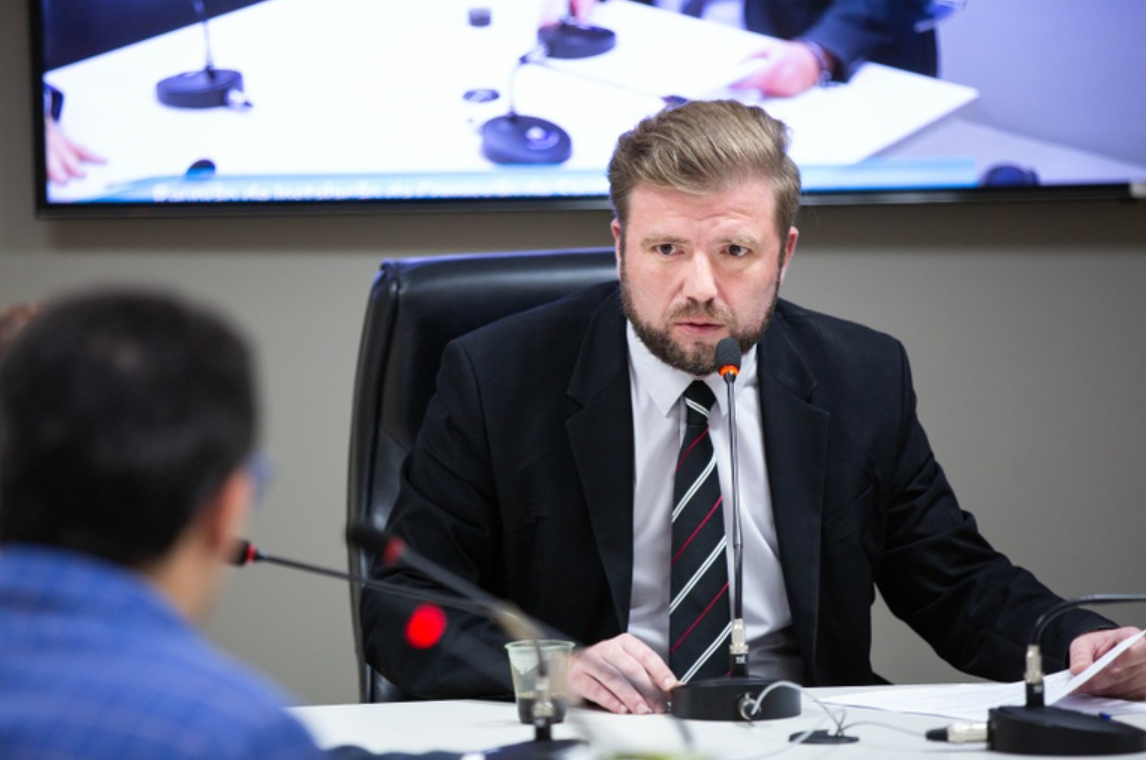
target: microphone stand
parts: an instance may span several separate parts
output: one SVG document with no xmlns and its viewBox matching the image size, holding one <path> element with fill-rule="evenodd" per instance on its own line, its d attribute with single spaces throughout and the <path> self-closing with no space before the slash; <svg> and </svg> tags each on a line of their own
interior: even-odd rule
<svg viewBox="0 0 1146 760">
<path fill-rule="evenodd" d="M 613 49 L 616 44 L 616 33 L 609 29 L 581 22 L 570 15 L 565 15 L 558 23 L 541 27 L 538 33 L 538 39 L 547 49 L 549 57 L 556 59 L 580 59 L 600 55 Z"/>
<path fill-rule="evenodd" d="M 574 741 L 554 741 L 552 737 L 552 725 L 556 722 L 557 712 L 553 697 L 549 671 L 540 643 L 542 635 L 540 627 L 515 606 L 490 594 L 414 551 L 400 538 L 388 536 L 370 525 L 364 523 L 349 526 L 347 530 L 347 542 L 373 552 L 389 567 L 403 567 L 424 576 L 478 606 L 481 613 L 493 620 L 511 639 L 531 641 L 537 655 L 537 696 L 532 708 L 532 716 L 536 742 L 545 743 L 556 751 L 580 742 Z"/>
<path fill-rule="evenodd" d="M 996 751 L 1027 755 L 1106 755 L 1146 751 L 1146 731 L 1127 724 L 1045 704 L 1045 686 L 1039 643 L 1047 625 L 1062 613 L 1081 606 L 1146 601 L 1145 594 L 1104 594 L 1085 596 L 1060 602 L 1041 615 L 1035 624 L 1026 654 L 1025 682 L 1026 688 L 1026 704 L 1022 706 L 1006 706 L 990 709 L 987 730 L 988 747 Z"/>
<path fill-rule="evenodd" d="M 516 109 L 516 79 L 523 66 L 541 63 L 548 54 L 544 45 L 536 45 L 520 57 L 509 74 L 508 89 L 508 110 L 506 114 L 489 119 L 480 128 L 483 155 L 494 164 L 558 164 L 567 161 L 572 156 L 572 141 L 567 131 L 555 123 L 539 117 L 519 114 Z"/>
<path fill-rule="evenodd" d="M 362 576 L 334 570 L 265 553 L 246 540 L 239 540 L 236 552 L 231 563 L 239 567 L 259 562 L 263 562 L 332 578 L 351 582 L 401 598 L 413 601 L 425 602 L 482 615 L 487 614 L 486 608 L 476 602 L 452 596 L 426 591 L 411 589 Z"/>
<path fill-rule="evenodd" d="M 224 106 L 242 109 L 249 108 L 251 104 L 244 95 L 242 75 L 237 71 L 226 69 L 216 69 L 214 65 L 207 14 L 202 0 L 190 0 L 197 14 L 204 33 L 206 56 L 205 67 L 199 71 L 181 73 L 162 80 L 156 86 L 157 98 L 165 105 L 181 108 L 210 108 Z"/>
<path fill-rule="evenodd" d="M 736 418 L 735 387 L 739 366 L 739 350 L 737 346 L 735 363 L 730 361 L 731 357 L 726 358 L 720 373 L 725 381 L 729 411 L 732 496 L 732 537 L 734 576 L 732 603 L 731 660 L 731 675 L 736 678 L 748 677 L 748 651 L 743 613 L 743 544 L 739 498 L 738 440 Z"/>
<path fill-rule="evenodd" d="M 419 589 L 410 589 L 374 579 L 267 554 L 245 540 L 239 540 L 230 562 L 240 567 L 257 562 L 265 562 L 336 579 L 349 581 L 402 598 L 449 607 L 490 618 L 511 636 L 531 640 L 536 648 L 538 657 L 538 697 L 534 705 L 535 739 L 528 754 L 519 754 L 520 760 L 551 760 L 562 757 L 566 750 L 583 743 L 579 740 L 552 740 L 551 729 L 555 713 L 548 673 L 539 642 L 539 627 L 512 605 L 489 595 L 410 550 L 398 539 L 386 539 L 379 531 L 365 525 L 348 528 L 348 540 L 359 546 L 385 542 L 384 561 L 398 563 L 440 582 L 460 596 L 452 596 Z"/>
<path fill-rule="evenodd" d="M 801 711 L 800 695 L 797 689 L 781 686 L 767 690 L 776 680 L 754 677 L 748 674 L 748 650 L 742 606 L 743 552 L 739 499 L 738 458 L 734 384 L 740 367 L 741 352 L 734 338 L 723 338 L 716 347 L 716 364 L 726 384 L 729 412 L 732 492 L 732 540 L 734 581 L 731 587 L 732 625 L 730 652 L 730 676 L 680 684 L 673 692 L 671 710 L 673 715 L 681 718 L 717 721 L 776 719 L 797 716 Z"/>
</svg>

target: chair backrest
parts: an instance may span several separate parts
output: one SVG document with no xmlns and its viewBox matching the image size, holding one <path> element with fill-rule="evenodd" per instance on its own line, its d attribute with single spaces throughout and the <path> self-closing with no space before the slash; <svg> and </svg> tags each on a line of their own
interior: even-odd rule
<svg viewBox="0 0 1146 760">
<path fill-rule="evenodd" d="M 353 403 L 349 472 L 348 523 L 370 522 L 382 528 L 397 495 L 399 468 L 416 437 L 434 390 L 442 351 L 449 341 L 488 323 L 559 298 L 577 289 L 617 278 L 613 248 L 596 248 L 415 258 L 383 261 L 371 288 L 361 339 Z M 360 588 L 351 585 L 351 603 L 362 700 L 368 702 L 402 698 L 400 693 L 365 662 L 359 611 Z M 366 552 L 349 547 L 350 573 L 366 575 L 373 557 Z"/>
</svg>

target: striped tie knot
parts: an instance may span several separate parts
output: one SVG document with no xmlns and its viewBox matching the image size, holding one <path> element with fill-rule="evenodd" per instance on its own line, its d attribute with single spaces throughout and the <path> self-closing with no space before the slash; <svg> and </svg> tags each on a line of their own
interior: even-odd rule
<svg viewBox="0 0 1146 760">
<path fill-rule="evenodd" d="M 686 425 L 707 425 L 710 411 L 717 397 L 705 382 L 695 379 L 686 389 L 683 395 L 686 407 Z"/>
</svg>

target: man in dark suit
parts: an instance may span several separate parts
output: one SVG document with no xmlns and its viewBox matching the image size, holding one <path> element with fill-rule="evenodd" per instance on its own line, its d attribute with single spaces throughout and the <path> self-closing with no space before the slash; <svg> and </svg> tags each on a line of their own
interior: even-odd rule
<svg viewBox="0 0 1146 760">
<path fill-rule="evenodd" d="M 671 569 L 725 514 L 719 493 L 730 494 L 727 398 L 713 355 L 718 340 L 732 336 L 744 354 L 736 394 L 745 561 L 743 594 L 751 672 L 815 685 L 878 683 L 870 662 L 871 606 L 877 588 L 892 609 L 953 665 L 989 679 L 1019 679 L 1025 646 L 1036 618 L 1060 599 L 993 549 L 958 505 L 917 419 L 909 366 L 901 343 L 885 335 L 781 301 L 777 294 L 797 245 L 798 171 L 787 155 L 787 129 L 761 110 L 732 102 L 693 102 L 648 118 L 619 140 L 609 170 L 620 283 L 599 286 L 484 328 L 452 343 L 444 353 L 435 397 L 403 472 L 401 490 L 388 528 L 415 549 L 537 617 L 558 636 L 583 643 L 570 677 L 576 694 L 615 712 L 662 711 L 674 686 L 696 672 L 726 671 L 729 631 L 723 621 L 683 666 L 675 662 L 711 617 L 727 621 L 727 564 L 720 537 L 689 583 L 679 585 Z M 374 666 L 404 689 L 423 697 L 489 696 L 506 693 L 504 636 L 474 615 L 454 615 L 440 650 L 418 652 L 404 645 L 387 600 L 363 593 L 366 650 Z M 1061 617 L 1043 639 L 1048 668 L 1081 667 L 1133 633 L 1089 612 Z M 706 473 L 679 490 L 675 482 L 697 446 L 680 447 L 697 402 L 681 402 L 701 384 L 716 401 L 695 444 L 712 439 Z M 1091 687 L 1097 692 L 1141 697 L 1146 690 L 1146 645 L 1139 641 L 1120 667 Z M 679 539 L 676 525 L 712 476 L 721 481 L 708 515 Z M 699 587 L 713 589 L 694 626 L 677 629 L 676 612 Z M 395 583 L 425 583 L 403 572 L 386 572 Z"/>
</svg>

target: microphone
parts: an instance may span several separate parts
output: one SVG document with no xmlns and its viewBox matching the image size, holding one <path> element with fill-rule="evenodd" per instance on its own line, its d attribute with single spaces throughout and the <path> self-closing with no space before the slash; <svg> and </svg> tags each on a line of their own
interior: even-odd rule
<svg viewBox="0 0 1146 760">
<path fill-rule="evenodd" d="M 556 705 L 552 697 L 547 663 L 540 646 L 542 635 L 541 627 L 513 604 L 492 595 L 413 550 L 400 537 L 392 536 L 367 523 L 348 525 L 346 537 L 349 543 L 373 553 L 390 567 L 402 567 L 413 571 L 451 591 L 475 606 L 477 613 L 495 622 L 511 639 L 530 641 L 537 652 L 537 697 L 533 704 L 532 713 L 536 741 L 551 747 L 565 748 L 577 742 L 554 742 L 551 733 L 552 724 L 559 721 Z M 450 598 L 436 595 L 436 599 Z"/>
<path fill-rule="evenodd" d="M 392 596 L 422 603 L 408 619 L 405 631 L 407 642 L 416 648 L 425 649 L 436 645 L 444 633 L 446 617 L 441 607 L 448 607 L 478 614 L 485 614 L 485 607 L 468 600 L 431 592 L 411 589 L 373 579 L 267 554 L 245 539 L 237 539 L 230 561 L 234 566 L 242 567 L 259 562 L 278 565 L 309 573 L 359 584 L 364 587 L 379 590 Z"/>
<path fill-rule="evenodd" d="M 352 524 L 347 528 L 346 539 L 349 543 L 373 553 L 390 567 L 404 567 L 420 574 L 448 589 L 458 596 L 467 606 L 458 608 L 490 617 L 512 639 L 539 640 L 542 636 L 540 627 L 515 606 L 490 594 L 414 551 L 400 538 L 391 536 L 367 523 Z M 445 595 L 434 595 L 435 602 L 454 598 Z M 386 590 L 396 587 L 392 584 L 382 584 Z"/>
<path fill-rule="evenodd" d="M 245 110 L 251 106 L 243 91 L 243 77 L 238 71 L 224 69 L 218 69 L 214 67 L 207 13 L 202 0 L 190 0 L 203 29 L 205 44 L 205 67 L 199 71 L 181 73 L 162 80 L 156 86 L 157 96 L 160 102 L 166 105 L 179 108 L 210 108 L 224 106 Z"/>
<path fill-rule="evenodd" d="M 498 164 L 561 164 L 572 156 L 572 141 L 568 132 L 555 123 L 538 117 L 524 115 L 517 113 L 515 88 L 518 74 L 525 65 L 541 63 L 548 54 L 544 44 L 538 44 L 521 56 L 510 73 L 507 93 L 508 113 L 488 120 L 481 126 L 482 154 L 489 160 Z"/>
<path fill-rule="evenodd" d="M 739 498 L 738 437 L 736 419 L 735 385 L 741 362 L 741 351 L 735 339 L 728 336 L 717 343 L 715 357 L 719 373 L 725 379 L 729 411 L 732 496 L 732 540 L 734 575 L 734 582 L 731 588 L 732 618 L 731 647 L 731 676 L 736 677 L 748 676 L 748 651 L 742 606 L 743 560 L 743 544 Z"/>
<path fill-rule="evenodd" d="M 1118 754 L 1146 751 L 1146 731 L 1127 724 L 1045 704 L 1045 685 L 1041 662 L 1040 640 L 1048 624 L 1064 612 L 1083 606 L 1146 601 L 1146 594 L 1098 594 L 1063 600 L 1042 614 L 1035 623 L 1026 654 L 1025 683 L 1027 703 L 1023 706 L 1004 706 L 989 710 L 987 729 L 988 747 L 993 750 L 1015 754 L 1058 755 L 1095 755 Z"/>
<path fill-rule="evenodd" d="M 418 648 L 428 648 L 438 644 L 445 630 L 446 619 L 442 606 L 450 607 L 484 616 L 491 616 L 491 603 L 508 609 L 510 605 L 482 592 L 472 599 L 454 597 L 418 589 L 411 589 L 356 575 L 267 554 L 245 539 L 238 539 L 230 559 L 231 564 L 241 567 L 258 562 L 265 562 L 332 578 L 349 581 L 399 597 L 422 602 L 407 622 L 406 635 L 408 643 Z M 482 754 L 488 758 L 505 758 L 509 760 L 563 760 L 582 740 L 552 740 L 548 733 L 549 724 L 543 737 L 540 726 L 535 741 L 495 748 Z M 412 560 L 424 569 L 450 576 L 446 571 L 406 549 L 400 540 L 388 539 L 381 532 L 363 525 L 354 527 L 347 533 L 377 546 L 389 545 L 392 558 L 406 564 Z M 536 627 L 521 614 L 519 625 Z M 547 697 L 541 692 L 539 673 L 539 706 Z M 539 672 L 545 666 L 539 652 Z"/>
<path fill-rule="evenodd" d="M 538 40 L 546 47 L 549 57 L 556 59 L 580 59 L 597 56 L 609 51 L 616 46 L 616 33 L 609 29 L 579 21 L 571 13 L 567 13 L 558 23 L 542 25 L 538 33 Z"/>
<path fill-rule="evenodd" d="M 743 543 L 740 516 L 735 388 L 742 358 L 740 347 L 735 339 L 727 337 L 719 341 L 715 350 L 716 367 L 726 383 L 729 413 L 732 498 L 732 523 L 733 583 L 729 585 L 732 623 L 730 651 L 731 666 L 729 677 L 687 682 L 673 689 L 671 713 L 680 718 L 721 721 L 776 719 L 796 716 L 801 712 L 799 692 L 794 688 L 778 685 L 774 680 L 752 677 L 748 673 L 748 651 L 742 605 L 743 557 Z"/>
</svg>

